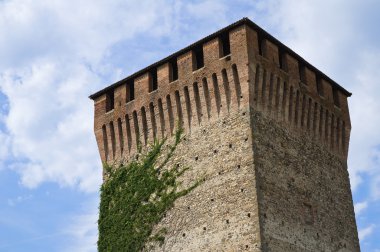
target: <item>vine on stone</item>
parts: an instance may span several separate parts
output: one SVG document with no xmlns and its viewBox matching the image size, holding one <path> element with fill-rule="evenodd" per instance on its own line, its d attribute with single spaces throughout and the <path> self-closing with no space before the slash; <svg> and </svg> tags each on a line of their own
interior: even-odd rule
<svg viewBox="0 0 380 252">
<path fill-rule="evenodd" d="M 117 167 L 105 164 L 104 169 L 108 178 L 103 184 L 101 188 L 100 204 L 98 226 L 99 232 L 98 247 L 98 251 L 139 251 L 143 250 L 147 242 L 157 242 L 161 244 L 164 242 L 166 229 L 159 230 L 156 234 L 152 234 L 153 228 L 164 216 L 165 212 L 172 207 L 176 199 L 187 194 L 200 184 L 200 180 L 195 181 L 192 185 L 185 189 L 181 190 L 177 189 L 180 183 L 177 180 L 189 167 L 181 168 L 175 166 L 170 168 L 166 167 L 178 145 L 182 139 L 183 129 L 177 129 L 175 136 L 175 140 L 173 145 L 167 145 L 168 149 L 164 150 L 166 139 L 154 142 L 147 152 L 143 154 L 139 151 L 139 158 L 132 161 L 125 165 L 121 164 Z"/>
</svg>

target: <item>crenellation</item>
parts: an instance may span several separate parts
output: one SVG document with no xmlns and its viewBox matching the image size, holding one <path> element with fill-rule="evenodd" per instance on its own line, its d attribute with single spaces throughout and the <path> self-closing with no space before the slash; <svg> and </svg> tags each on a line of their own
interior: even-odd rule
<svg viewBox="0 0 380 252">
<path fill-rule="evenodd" d="M 323 91 L 323 97 L 326 104 L 326 106 L 330 107 L 332 108 L 334 103 L 333 99 L 332 88 L 330 83 L 326 80 L 322 78 L 321 79 L 321 83 L 323 87 L 322 89 Z"/>
<path fill-rule="evenodd" d="M 146 97 L 150 92 L 149 87 L 150 83 L 150 74 L 147 72 L 134 79 L 135 86 L 134 84 L 134 86 L 136 95 L 135 97 L 135 101 L 133 102 L 137 102 L 141 103 L 142 101 L 142 99 L 146 99 Z M 141 94 L 146 94 L 142 96 Z"/>
<path fill-rule="evenodd" d="M 288 82 L 292 82 L 299 83 L 300 79 L 299 72 L 299 61 L 292 56 L 288 54 L 286 56 L 286 60 L 288 69 L 287 72 Z"/>
<path fill-rule="evenodd" d="M 188 78 L 193 72 L 193 60 L 194 56 L 193 55 L 193 50 L 192 52 L 191 50 L 187 52 L 178 56 L 177 60 L 178 68 L 178 72 L 179 80 L 182 80 Z"/>
<path fill-rule="evenodd" d="M 277 46 L 269 40 L 268 39 L 264 39 L 265 50 L 263 50 L 264 54 L 263 55 L 271 64 L 273 66 L 280 68 L 279 55 L 279 51 Z"/>
<path fill-rule="evenodd" d="M 174 81 L 172 75 L 173 77 L 173 71 L 171 68 L 171 63 L 168 62 L 161 65 L 158 67 L 157 68 L 157 77 L 158 87 L 162 87 L 167 86 L 170 82 Z M 173 60 L 172 62 L 174 62 Z"/>
<path fill-rule="evenodd" d="M 279 93 L 280 87 L 280 79 L 275 80 L 275 72 L 289 80 L 293 80 L 298 77 L 290 77 L 293 69 L 298 68 L 298 76 L 305 85 L 314 82 L 309 80 L 312 75 L 310 70 L 302 64 L 298 64 L 296 60 L 273 43 L 268 38 L 261 38 L 262 53 L 265 57 L 255 57 L 261 61 L 263 67 L 257 65 L 253 90 L 253 101 L 256 108 L 272 117 L 277 118 L 279 113 L 283 117 L 288 117 L 288 121 L 297 128 L 310 128 L 310 104 L 303 92 L 308 93 L 309 86 L 306 90 L 294 89 L 292 84 L 290 90 L 294 90 L 289 96 L 289 108 L 286 109 L 287 88 L 282 87 L 283 93 Z M 230 113 L 230 107 L 239 108 L 242 94 L 241 82 L 238 78 L 236 64 L 229 62 L 216 61 L 223 66 L 228 65 L 228 69 L 224 68 L 212 74 L 213 85 L 210 91 L 205 83 L 204 68 L 193 73 L 193 63 L 195 56 L 195 50 L 190 50 L 178 57 L 178 77 L 186 85 L 185 98 L 185 105 L 189 124 L 187 128 L 189 130 L 198 124 L 191 124 L 197 121 L 199 126 L 202 113 L 198 114 L 198 107 L 202 107 L 200 98 L 195 99 L 196 93 L 200 94 L 199 88 L 195 93 L 188 91 L 194 88 L 185 77 L 190 75 L 190 80 L 202 80 L 202 90 L 205 109 L 208 113 L 207 117 L 211 118 L 213 114 L 210 93 L 214 96 L 216 112 L 223 115 Z M 136 78 L 136 93 L 149 93 L 150 101 L 154 102 L 166 92 L 168 84 L 172 80 L 171 66 L 173 59 Z M 211 63 L 222 56 L 221 51 L 226 46 L 222 43 L 227 39 L 225 34 L 209 41 L 202 46 L 204 54 L 204 61 L 207 68 L 216 69 Z M 235 58 L 236 46 L 242 47 L 237 42 L 237 38 L 242 37 L 252 38 L 259 37 L 256 32 L 246 27 L 229 32 L 228 36 L 230 44 L 230 57 Z M 341 92 L 331 89 L 331 84 L 321 78 L 317 78 L 323 92 L 324 104 L 331 103 L 331 97 L 337 108 L 341 103 Z M 129 101 L 128 95 L 130 84 L 125 84 L 125 87 L 115 89 L 115 103 L 120 106 L 122 100 Z M 141 129 L 157 128 L 156 122 L 150 117 L 141 122 Z M 110 107 L 109 102 L 112 98 L 108 92 L 106 98 L 107 106 Z M 152 83 L 154 79 L 157 79 L 157 87 L 153 88 Z M 284 71 L 280 65 L 281 57 L 281 65 L 285 65 L 289 74 Z M 180 105 L 181 112 L 176 115 L 183 117 L 182 105 Z M 146 133 L 142 132 L 144 141 L 148 139 Z M 156 129 L 151 133 L 153 140 L 156 134 Z M 179 86 L 184 85 L 176 81 L 173 85 Z M 232 78 L 234 83 L 234 88 L 230 88 Z M 135 111 L 138 104 L 143 105 L 141 100 L 134 107 Z M 274 68 L 267 58 L 271 61 L 276 63 Z M 247 28 L 247 34 L 243 33 L 243 28 Z M 169 116 L 169 123 L 175 120 Z M 279 112 L 280 98 L 282 98 L 281 107 Z M 100 109 L 96 109 L 96 113 L 101 113 Z M 157 78 L 153 76 L 156 70 Z M 159 88 L 161 92 L 154 91 Z M 273 112 L 273 107 L 278 110 Z M 100 106 L 97 102 L 96 108 Z M 176 101 L 179 98 L 177 93 Z M 168 89 L 172 89 L 171 84 Z M 195 109 L 196 113 L 191 113 Z M 267 71 L 268 66 L 271 70 Z M 142 114 L 146 115 L 145 110 Z M 224 40 L 220 39 L 224 36 Z"/>
<path fill-rule="evenodd" d="M 221 58 L 221 54 L 222 48 L 220 39 L 219 37 L 209 41 L 204 44 L 203 45 L 203 49 L 204 55 L 207 55 L 204 58 L 204 65 L 208 68 L 214 65 L 216 61 L 217 61 Z"/>
</svg>

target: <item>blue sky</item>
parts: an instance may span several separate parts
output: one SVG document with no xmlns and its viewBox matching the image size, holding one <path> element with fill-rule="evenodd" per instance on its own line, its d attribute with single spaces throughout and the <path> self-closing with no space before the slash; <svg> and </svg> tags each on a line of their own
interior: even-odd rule
<svg viewBox="0 0 380 252">
<path fill-rule="evenodd" d="M 380 1 L 371 0 L 353 1 L 345 0 L 298 1 L 294 0 L 176 1 L 157 0 L 153 1 L 49 0 L 0 0 L 0 245 L 0 251 L 96 251 L 97 231 L 98 193 L 101 182 L 101 165 L 92 129 L 93 121 L 93 105 L 88 95 L 146 66 L 243 17 L 248 17 L 353 93 L 349 101 L 352 125 L 349 159 L 349 170 L 362 251 L 380 251 L 380 138 L 380 91 L 379 87 L 380 73 L 378 69 L 380 65 Z"/>
</svg>

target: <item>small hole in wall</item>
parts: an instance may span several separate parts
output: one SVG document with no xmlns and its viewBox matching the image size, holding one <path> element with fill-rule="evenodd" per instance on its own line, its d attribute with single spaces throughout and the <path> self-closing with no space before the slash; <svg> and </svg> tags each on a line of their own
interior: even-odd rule
<svg viewBox="0 0 380 252">
<path fill-rule="evenodd" d="M 187 141 L 187 138 L 185 137 L 182 139 L 185 141 Z"/>
<path fill-rule="evenodd" d="M 166 213 L 165 212 L 163 216 L 166 217 Z"/>
<path fill-rule="evenodd" d="M 227 123 L 225 122 L 224 120 L 222 123 L 223 125 Z"/>
<path fill-rule="evenodd" d="M 218 172 L 219 175 L 223 174 L 221 173 L 223 172 Z"/>
<path fill-rule="evenodd" d="M 239 170 L 241 166 L 239 165 L 237 165 L 237 167 Z"/>
<path fill-rule="evenodd" d="M 177 162 L 176 167 L 179 168 L 180 164 L 178 163 Z"/>
<path fill-rule="evenodd" d="M 215 155 L 218 151 L 216 150 L 215 150 L 213 151 Z"/>
<path fill-rule="evenodd" d="M 241 94 L 240 98 L 242 99 L 243 97 Z"/>
<path fill-rule="evenodd" d="M 206 227 L 203 227 L 203 230 L 206 230 Z"/>
<path fill-rule="evenodd" d="M 199 159 L 197 155 L 195 158 L 195 161 L 199 161 L 197 160 Z"/>
<path fill-rule="evenodd" d="M 244 192 L 244 189 L 243 188 L 239 191 Z"/>
<path fill-rule="evenodd" d="M 264 216 L 263 214 L 264 218 L 267 218 L 267 216 L 264 212 Z"/>
<path fill-rule="evenodd" d="M 222 104 L 219 106 L 222 107 Z"/>
<path fill-rule="evenodd" d="M 232 144 L 229 144 L 229 148 L 232 148 Z"/>
<path fill-rule="evenodd" d="M 203 133 L 206 133 L 206 130 L 204 128 Z"/>
<path fill-rule="evenodd" d="M 190 210 L 190 206 L 188 206 L 187 209 Z"/>
<path fill-rule="evenodd" d="M 247 215 L 250 219 L 251 215 L 249 212 Z"/>
<path fill-rule="evenodd" d="M 200 115 L 202 118 L 203 114 L 203 113 L 201 113 Z"/>
<path fill-rule="evenodd" d="M 248 136 L 246 139 L 245 137 L 245 142 L 249 141 L 248 140 Z"/>
<path fill-rule="evenodd" d="M 212 197 L 211 202 L 214 202 L 214 199 Z"/>
<path fill-rule="evenodd" d="M 183 233 L 182 236 L 185 237 L 185 233 Z"/>
<path fill-rule="evenodd" d="M 248 250 L 249 246 L 248 245 L 245 246 Z"/>
<path fill-rule="evenodd" d="M 226 223 L 229 224 L 229 220 L 227 218 Z"/>
<path fill-rule="evenodd" d="M 246 112 L 243 112 L 242 115 L 245 116 L 246 114 Z"/>
</svg>

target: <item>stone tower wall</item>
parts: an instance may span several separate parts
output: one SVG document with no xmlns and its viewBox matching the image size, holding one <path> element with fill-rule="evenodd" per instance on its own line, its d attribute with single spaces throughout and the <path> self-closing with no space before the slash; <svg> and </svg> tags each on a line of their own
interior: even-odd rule
<svg viewBox="0 0 380 252">
<path fill-rule="evenodd" d="M 134 157 L 139 142 L 144 146 L 155 139 L 172 135 L 177 121 L 185 128 L 186 139 L 179 147 L 172 164 L 184 164 L 193 167 L 184 178 L 185 185 L 201 175 L 205 177 L 205 182 L 188 195 L 179 199 L 158 227 L 166 227 L 168 231 L 164 246 L 164 251 L 334 251 L 339 250 L 358 251 L 358 243 L 346 162 L 350 129 L 350 124 L 347 100 L 349 93 L 282 44 L 248 20 L 244 20 L 221 31 L 154 65 L 92 98 L 95 102 L 95 133 L 102 161 L 110 163 L 124 161 Z M 203 51 L 204 67 L 196 67 L 198 52 Z M 131 85 L 134 81 L 135 98 L 130 102 Z M 222 52 L 229 40 L 230 54 Z"/>
<path fill-rule="evenodd" d="M 359 246 L 346 161 L 350 128 L 350 123 L 346 96 L 338 91 L 332 84 L 284 51 L 268 38 L 262 37 L 254 30 L 248 28 L 249 68 L 249 77 L 251 120 L 254 160 L 262 247 L 263 251 L 359 251 Z"/>
</svg>

